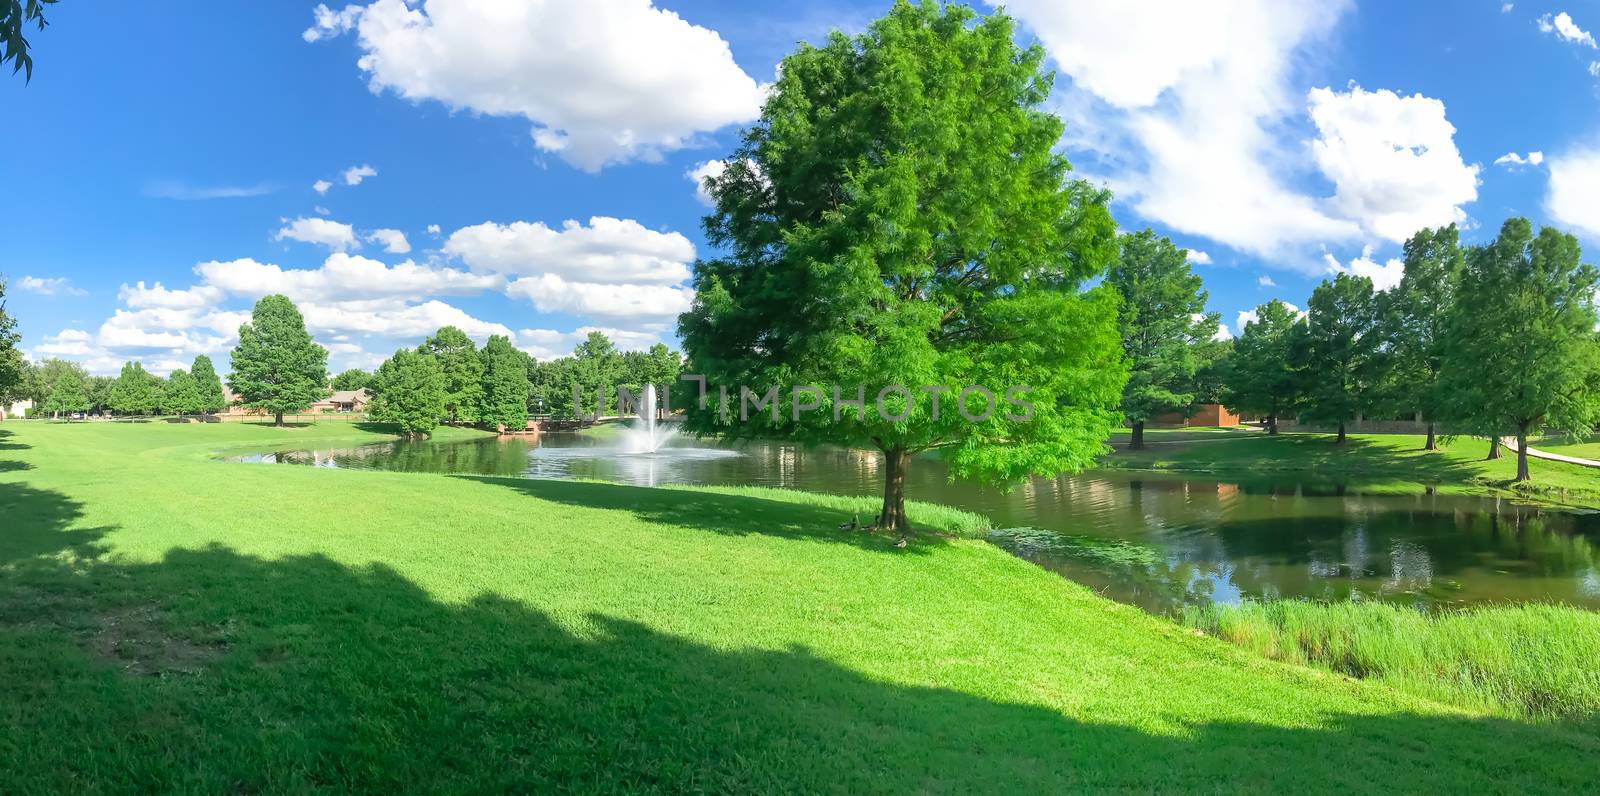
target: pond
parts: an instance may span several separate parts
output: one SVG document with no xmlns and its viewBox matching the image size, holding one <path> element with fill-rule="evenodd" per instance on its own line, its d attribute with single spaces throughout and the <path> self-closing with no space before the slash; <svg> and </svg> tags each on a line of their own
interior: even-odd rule
<svg viewBox="0 0 1600 796">
<path fill-rule="evenodd" d="M 1229 603 L 1245 598 L 1377 599 L 1432 608 L 1491 602 L 1553 601 L 1600 609 L 1600 515 L 1533 508 L 1498 499 L 1428 494 L 1368 494 L 1337 484 L 1284 480 L 1236 481 L 1104 470 L 1028 481 L 1009 493 L 947 478 L 943 464 L 935 458 L 917 458 L 908 473 L 908 496 L 982 513 L 1007 530 L 992 535 L 994 543 L 1118 600 L 1161 613 L 1206 600 Z M 838 494 L 880 495 L 880 459 L 874 452 L 763 441 L 729 447 L 675 436 L 658 453 L 622 454 L 615 438 L 588 434 L 547 434 L 537 439 L 488 439 L 459 442 L 394 442 L 350 448 L 288 451 L 240 457 L 235 460 L 359 469 L 592 479 L 640 485 L 675 484 L 760 485 Z"/>
</svg>

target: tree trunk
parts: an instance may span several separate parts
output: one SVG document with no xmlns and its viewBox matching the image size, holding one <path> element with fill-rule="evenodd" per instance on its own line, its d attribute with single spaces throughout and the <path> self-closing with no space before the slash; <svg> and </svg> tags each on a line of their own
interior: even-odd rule
<svg viewBox="0 0 1600 796">
<path fill-rule="evenodd" d="M 1437 449 L 1436 440 L 1436 431 L 1435 424 L 1431 422 L 1427 426 L 1427 434 L 1425 446 L 1425 451 L 1433 451 Z"/>
<path fill-rule="evenodd" d="M 1485 460 L 1496 460 L 1500 458 L 1500 437 L 1497 435 L 1490 438 L 1490 450 Z"/>
<path fill-rule="evenodd" d="M 880 530 L 904 533 L 910 531 L 910 524 L 906 514 L 904 502 L 905 477 L 909 464 L 909 453 L 902 445 L 884 451 L 885 471 L 885 482 L 882 508 L 876 524 Z"/>
<path fill-rule="evenodd" d="M 1347 440 L 1346 425 L 1345 421 L 1341 420 L 1338 425 L 1336 444 L 1344 444 Z"/>
<path fill-rule="evenodd" d="M 275 412 L 275 426 L 284 426 L 284 414 L 281 412 Z"/>
<path fill-rule="evenodd" d="M 1130 450 L 1137 450 L 1143 448 L 1144 425 L 1143 421 L 1132 423 L 1131 430 Z"/>
<path fill-rule="evenodd" d="M 1518 447 L 1517 452 L 1517 469 L 1516 482 L 1523 482 L 1530 479 L 1527 450 L 1527 434 L 1530 423 L 1525 421 L 1519 424 L 1517 436 Z"/>
<path fill-rule="evenodd" d="M 1278 426 L 1278 419 L 1276 415 L 1272 415 L 1268 417 L 1268 435 L 1278 435 L 1279 431 Z"/>
</svg>

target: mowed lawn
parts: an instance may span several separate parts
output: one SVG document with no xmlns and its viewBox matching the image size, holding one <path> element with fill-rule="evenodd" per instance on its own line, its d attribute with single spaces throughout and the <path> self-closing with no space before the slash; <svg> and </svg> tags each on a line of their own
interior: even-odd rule
<svg viewBox="0 0 1600 796">
<path fill-rule="evenodd" d="M 889 539 L 837 530 L 846 512 L 803 497 L 224 463 L 211 458 L 216 449 L 370 442 L 382 435 L 341 426 L 128 425 L 0 423 L 0 792 L 612 791 L 1043 792 L 1089 789 L 1222 792 L 1575 791 L 1594 788 L 1600 739 L 1593 726 L 1506 721 L 1450 709 L 1379 686 L 1267 660 L 1105 599 L 981 542 L 922 535 L 901 551 Z"/>
</svg>

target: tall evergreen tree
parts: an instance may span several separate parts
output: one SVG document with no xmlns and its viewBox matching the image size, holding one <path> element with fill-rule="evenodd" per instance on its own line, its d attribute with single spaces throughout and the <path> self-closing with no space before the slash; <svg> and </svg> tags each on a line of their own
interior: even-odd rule
<svg viewBox="0 0 1600 796">
<path fill-rule="evenodd" d="M 225 409 L 227 403 L 222 384 L 209 357 L 202 354 L 195 357 L 190 372 L 195 384 L 199 399 L 197 411 L 203 413 L 216 413 Z"/>
<path fill-rule="evenodd" d="M 1436 427 L 1444 409 L 1444 397 L 1440 392 L 1439 378 L 1443 363 L 1448 315 L 1454 301 L 1465 255 L 1456 226 L 1452 225 L 1434 230 L 1424 229 L 1413 235 L 1404 245 L 1404 275 L 1398 286 L 1381 296 L 1379 302 L 1383 337 L 1390 366 L 1384 397 L 1393 410 L 1420 412 L 1427 425 L 1426 450 L 1436 450 Z"/>
<path fill-rule="evenodd" d="M 1345 443 L 1347 423 L 1369 408 L 1374 399 L 1373 387 L 1380 375 L 1378 351 L 1381 337 L 1377 330 L 1377 311 L 1372 282 L 1366 277 L 1340 273 L 1332 281 L 1325 281 L 1312 293 L 1307 310 L 1306 359 L 1304 370 L 1306 403 L 1303 415 L 1308 419 L 1337 425 L 1337 443 Z"/>
<path fill-rule="evenodd" d="M 1299 403 L 1301 380 L 1295 352 L 1304 350 L 1305 325 L 1284 302 L 1275 299 L 1255 308 L 1255 319 L 1247 322 L 1234 344 L 1227 374 L 1226 404 L 1237 411 L 1266 418 L 1269 435 L 1277 435 L 1279 418 L 1289 415 Z"/>
<path fill-rule="evenodd" d="M 110 397 L 110 406 L 113 411 L 127 415 L 153 414 L 160 406 L 162 396 L 159 379 L 145 370 L 141 363 L 133 360 L 124 364 L 118 377 L 112 387 Z"/>
<path fill-rule="evenodd" d="M 356 368 L 350 368 L 333 377 L 331 387 L 335 391 L 354 391 L 369 388 L 374 375 Z"/>
<path fill-rule="evenodd" d="M 904 532 L 906 475 L 917 451 L 939 451 L 955 475 L 999 484 L 1086 467 L 1105 450 L 1127 374 L 1116 330 L 1116 297 L 1108 287 L 1087 288 L 1115 258 L 1115 229 L 1103 193 L 1070 178 L 1070 164 L 1057 149 L 1063 123 L 1043 109 L 1051 83 L 1042 48 L 1018 48 L 1013 20 L 999 12 L 982 17 L 960 4 L 898 2 L 859 36 L 833 35 L 822 47 L 803 46 L 783 61 L 759 120 L 746 134 L 722 175 L 706 182 L 717 205 L 706 221 L 708 239 L 726 255 L 694 264 L 695 304 L 678 325 L 691 369 L 708 377 L 713 396 L 704 409 L 693 403 L 687 420 L 694 429 L 727 435 L 780 437 L 874 447 L 883 453 L 884 493 L 877 526 Z M 776 414 L 742 412 L 741 386 L 758 393 L 777 387 Z M 816 397 L 802 386 L 819 387 L 823 395 L 815 411 L 797 412 Z M 719 384 L 733 392 L 726 414 L 716 397 Z M 998 396 L 1021 385 L 1020 403 L 1003 403 Z"/>
<path fill-rule="evenodd" d="M 1600 417 L 1600 344 L 1596 338 L 1595 290 L 1600 283 L 1600 271 L 1582 261 L 1577 239 L 1546 226 L 1535 236 L 1527 218 L 1508 219 L 1493 243 L 1470 250 L 1453 311 L 1449 315 L 1440 386 L 1448 401 L 1446 412 L 1454 423 L 1494 438 L 1511 431 L 1517 436 L 1517 481 L 1528 480 L 1527 436 L 1548 427 L 1573 434 L 1590 432 Z"/>
<path fill-rule="evenodd" d="M 484 397 L 483 386 L 483 361 L 471 339 L 457 327 L 447 326 L 441 328 L 420 346 L 418 350 L 435 358 L 444 380 L 445 407 L 443 416 L 450 422 L 473 423 L 478 421 Z"/>
<path fill-rule="evenodd" d="M 326 371 L 327 351 L 315 342 L 307 331 L 301 314 L 292 302 L 284 295 L 269 295 L 259 300 L 253 308 L 251 322 L 240 327 L 239 342 L 232 355 L 232 371 L 228 378 L 231 389 L 240 395 L 244 405 L 274 413 L 276 425 L 283 425 L 284 413 L 301 411 L 327 395 L 328 376 Z"/>
<path fill-rule="evenodd" d="M 427 437 L 435 429 L 446 409 L 446 381 L 437 358 L 421 351 L 401 349 L 381 365 L 371 381 L 370 388 L 374 395 L 370 410 L 372 418 L 380 422 L 395 423 L 407 437 Z"/>
<path fill-rule="evenodd" d="M 1124 388 L 1121 409 L 1132 431 L 1130 448 L 1142 448 L 1144 426 L 1153 416 L 1188 409 L 1194 401 L 1195 377 L 1199 364 L 1195 346 L 1211 340 L 1218 327 L 1218 315 L 1204 313 L 1207 296 L 1200 276 L 1191 272 L 1186 251 L 1148 229 L 1121 236 L 1120 260 L 1112 266 L 1105 280 L 1122 298 L 1117 318 L 1124 350 L 1130 364 L 1130 376 Z"/>
<path fill-rule="evenodd" d="M 496 335 L 489 338 L 480 355 L 483 362 L 483 397 L 480 421 L 501 431 L 522 429 L 526 427 L 528 416 L 527 404 L 529 389 L 525 360 L 521 352 L 515 348 L 507 337 Z"/>
<path fill-rule="evenodd" d="M 183 415 L 196 414 L 203 412 L 203 401 L 198 384 L 187 370 L 179 368 L 172 371 L 168 376 L 162 400 L 162 407 L 166 412 Z"/>
<path fill-rule="evenodd" d="M 57 380 L 50 395 L 44 402 L 41 408 L 55 417 L 63 413 L 86 412 L 90 409 L 90 400 L 83 380 L 76 372 L 66 371 Z"/>
</svg>

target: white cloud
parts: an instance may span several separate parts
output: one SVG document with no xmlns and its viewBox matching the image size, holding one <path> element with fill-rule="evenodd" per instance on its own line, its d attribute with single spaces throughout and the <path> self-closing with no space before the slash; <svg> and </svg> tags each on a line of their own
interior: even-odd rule
<svg viewBox="0 0 1600 796">
<path fill-rule="evenodd" d="M 270 193 L 275 189 L 271 186 L 264 184 L 249 186 L 226 185 L 222 186 L 194 186 L 182 181 L 168 180 L 153 182 L 145 186 L 144 194 L 151 197 L 188 201 L 201 201 L 218 199 L 254 197 Z"/>
<path fill-rule="evenodd" d="M 655 333 L 602 327 L 584 326 L 569 332 L 540 329 L 522 329 L 517 332 L 514 341 L 518 347 L 541 361 L 546 361 L 571 355 L 576 346 L 584 340 L 591 331 L 598 331 L 604 334 L 622 351 L 645 350 L 661 341 Z"/>
<path fill-rule="evenodd" d="M 665 285 L 600 283 L 569 281 L 556 274 L 548 273 L 540 276 L 518 279 L 506 287 L 508 296 L 529 299 L 541 312 L 560 312 L 630 320 L 634 325 L 673 318 L 689 309 L 694 293 L 692 289 Z"/>
<path fill-rule="evenodd" d="M 1345 273 L 1369 278 L 1373 284 L 1375 291 L 1382 292 L 1393 288 L 1399 284 L 1404 274 L 1404 263 L 1401 259 L 1391 258 L 1381 265 L 1371 258 L 1372 247 L 1366 246 L 1360 257 L 1351 260 L 1347 265 L 1343 265 L 1330 253 L 1324 253 L 1324 261 L 1330 274 Z"/>
<path fill-rule="evenodd" d="M 34 353 L 47 356 L 87 356 L 94 352 L 91 346 L 92 336 L 89 332 L 73 329 L 65 329 L 55 335 L 48 335 L 44 337 L 42 342 L 33 349 Z"/>
<path fill-rule="evenodd" d="M 455 230 L 444 243 L 443 252 L 461 259 L 475 272 L 533 276 L 548 274 L 575 281 L 664 285 L 680 283 L 690 276 L 688 264 L 694 257 L 694 245 L 680 233 L 651 231 L 633 220 L 594 216 L 586 226 L 575 220 L 567 220 L 558 232 L 541 222 L 515 222 L 505 225 L 488 222 Z"/>
<path fill-rule="evenodd" d="M 401 0 L 377 0 L 366 6 L 347 6 L 337 13 L 318 5 L 313 26 L 302 35 L 309 42 L 355 30 L 363 55 L 358 62 L 374 92 L 389 90 L 412 101 L 437 100 L 454 109 L 499 116 L 521 116 L 532 122 L 534 143 L 584 170 L 595 171 L 608 164 L 636 159 L 655 160 L 663 153 L 695 144 L 699 134 L 756 119 L 765 89 L 737 66 L 727 43 L 714 31 L 688 23 L 672 11 L 656 8 L 650 0 L 528 0 L 518 3 L 490 3 L 471 0 L 431 0 L 416 8 Z"/>
<path fill-rule="evenodd" d="M 325 246 L 335 251 L 342 251 L 358 247 L 359 243 L 352 226 L 327 219 L 299 217 L 291 221 L 287 221 L 285 226 L 276 233 L 275 239 L 280 240 L 290 239 Z"/>
<path fill-rule="evenodd" d="M 1247 324 L 1256 322 L 1258 319 L 1258 313 L 1253 309 L 1249 310 L 1239 311 L 1236 316 L 1235 327 L 1240 334 L 1242 334 Z M 1284 301 L 1284 304 L 1294 316 L 1297 319 L 1304 319 L 1308 314 L 1293 304 Z"/>
<path fill-rule="evenodd" d="M 1544 161 L 1544 154 L 1539 151 L 1529 151 L 1526 157 L 1514 152 L 1510 152 L 1495 159 L 1492 164 L 1510 167 L 1515 166 L 1538 166 Z"/>
<path fill-rule="evenodd" d="M 319 205 L 313 205 L 313 211 L 319 215 L 326 216 L 331 214 L 331 211 L 326 207 Z"/>
<path fill-rule="evenodd" d="M 1538 25 L 1541 32 L 1552 33 L 1560 39 L 1592 48 L 1597 48 L 1596 40 L 1591 33 L 1580 28 L 1568 13 L 1563 11 L 1555 15 L 1545 14 L 1538 19 Z"/>
<path fill-rule="evenodd" d="M 332 304 L 306 303 L 300 306 L 309 329 L 321 332 L 358 333 L 382 337 L 402 338 L 417 341 L 447 325 L 454 325 L 481 344 L 490 335 L 512 336 L 512 330 L 501 324 L 481 320 L 452 305 L 436 300 L 430 300 L 420 304 L 406 306 L 397 302 L 389 306 L 363 307 L 358 304 Z"/>
<path fill-rule="evenodd" d="M 1592 61 L 1588 67 L 1589 74 L 1594 77 L 1600 77 L 1600 61 Z"/>
<path fill-rule="evenodd" d="M 1387 90 L 1368 92 L 1355 85 L 1347 93 L 1315 88 L 1309 93 L 1310 113 L 1320 133 L 1311 150 L 1321 171 L 1337 186 L 1331 204 L 1345 217 L 1357 221 L 1367 233 L 1395 242 L 1402 242 L 1419 229 L 1466 220 L 1460 205 L 1476 200 L 1478 165 L 1465 165 L 1453 140 L 1455 129 L 1447 120 L 1443 102 L 1417 94 L 1406 98 Z"/>
<path fill-rule="evenodd" d="M 1510 2 L 1503 2 L 1500 9 L 1502 13 L 1508 13 L 1512 11 L 1514 7 L 1514 3 Z"/>
<path fill-rule="evenodd" d="M 17 289 L 24 291 L 46 296 L 66 295 L 73 296 L 85 296 L 87 292 L 71 285 L 69 279 L 64 277 L 53 277 L 45 278 L 25 275 L 16 284 Z"/>
<path fill-rule="evenodd" d="M 353 166 L 343 171 L 342 176 L 344 183 L 349 186 L 356 186 L 362 183 L 365 178 L 377 176 L 377 170 L 371 166 L 363 164 L 359 166 Z"/>
<path fill-rule="evenodd" d="M 398 254 L 404 254 L 411 251 L 411 247 L 402 231 L 394 229 L 376 229 L 367 235 L 368 240 L 383 243 L 386 252 Z"/>
<path fill-rule="evenodd" d="M 168 290 L 159 280 L 150 288 L 141 280 L 131 287 L 124 283 L 120 288 L 118 296 L 128 307 L 135 308 L 198 310 L 215 306 L 224 298 L 224 291 L 216 286 L 202 285 L 182 290 Z"/>
<path fill-rule="evenodd" d="M 331 182 L 323 179 L 319 179 L 312 184 L 313 190 L 319 194 L 323 194 L 325 195 L 332 186 Z"/>
<path fill-rule="evenodd" d="M 685 173 L 685 177 L 695 184 L 695 196 L 704 206 L 715 207 L 715 201 L 707 189 L 705 181 L 709 178 L 720 177 L 726 168 L 726 161 L 714 159 L 700 163 Z"/>
<path fill-rule="evenodd" d="M 1578 230 L 1591 240 L 1600 240 L 1600 149 L 1578 149 L 1549 159 L 1549 182 L 1544 204 L 1546 210 L 1556 222 Z"/>
<path fill-rule="evenodd" d="M 441 227 L 437 224 L 430 224 L 425 228 L 428 234 L 436 237 L 441 234 Z"/>
<path fill-rule="evenodd" d="M 282 293 L 296 301 L 327 303 L 387 300 L 446 295 L 470 295 L 501 288 L 505 281 L 498 275 L 476 274 L 454 269 L 429 267 L 407 260 L 391 267 L 373 259 L 335 251 L 319 269 L 287 269 L 246 258 L 226 262 L 212 261 L 199 264 L 194 268 L 206 284 L 234 295 L 253 299 L 272 293 Z"/>
<path fill-rule="evenodd" d="M 1212 336 L 1212 340 L 1217 341 L 1224 341 L 1232 339 L 1233 335 L 1229 330 L 1226 325 L 1219 323 Z M 1190 316 L 1192 321 L 1198 323 L 1206 317 L 1203 313 L 1195 313 Z"/>
<path fill-rule="evenodd" d="M 1207 265 L 1212 263 L 1212 259 L 1210 255 L 1203 251 L 1195 249 L 1189 249 L 1187 256 L 1187 261 L 1194 264 Z"/>
<path fill-rule="evenodd" d="M 1277 285 L 1270 276 L 1264 274 L 1259 276 L 1258 277 L 1257 282 L 1258 286 L 1265 287 L 1274 287 Z"/>
</svg>

